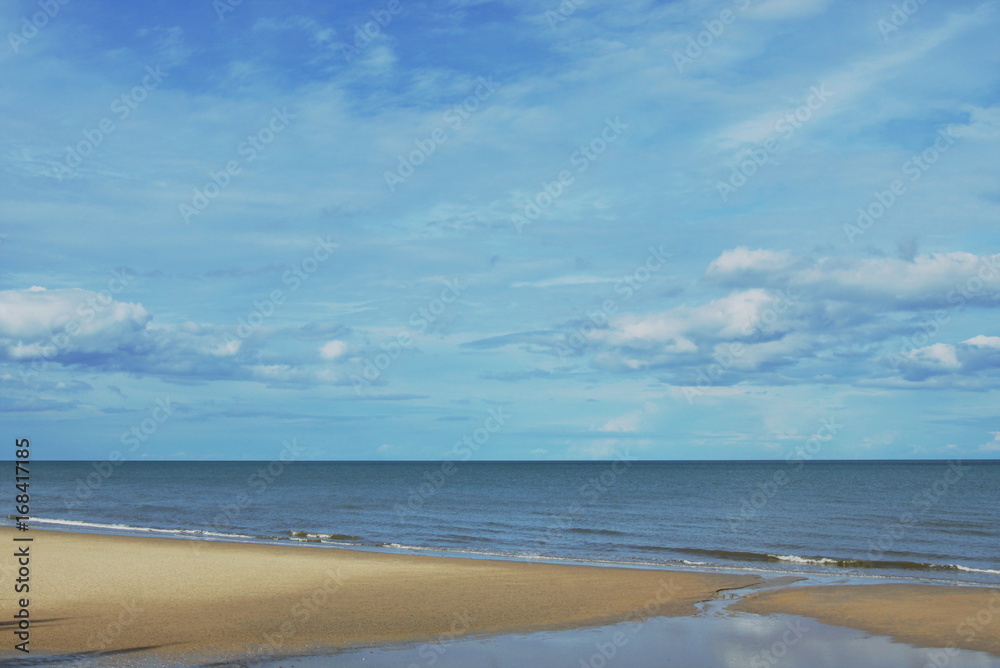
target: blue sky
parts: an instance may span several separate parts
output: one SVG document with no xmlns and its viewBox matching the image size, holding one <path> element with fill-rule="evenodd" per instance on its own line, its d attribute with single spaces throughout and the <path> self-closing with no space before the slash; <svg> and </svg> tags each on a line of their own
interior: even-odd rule
<svg viewBox="0 0 1000 668">
<path fill-rule="evenodd" d="M 266 2 L 52 2 L 8 1 L 0 10 L 3 146 L 0 197 L 0 409 L 8 434 L 32 437 L 38 459 L 272 459 L 290 438 L 312 459 L 444 459 L 466 438 L 479 459 L 592 459 L 621 455 L 651 459 L 775 459 L 804 451 L 817 458 L 997 458 L 1000 454 L 996 391 L 1000 385 L 1000 180 L 1000 63 L 998 2 L 837 2 L 822 0 L 746 0 L 714 2 Z"/>
</svg>

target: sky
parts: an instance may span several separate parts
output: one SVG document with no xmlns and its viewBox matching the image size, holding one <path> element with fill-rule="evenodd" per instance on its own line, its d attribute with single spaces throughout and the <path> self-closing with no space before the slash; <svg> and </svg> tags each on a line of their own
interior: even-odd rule
<svg viewBox="0 0 1000 668">
<path fill-rule="evenodd" d="M 302 459 L 396 460 L 475 459 L 765 459 L 998 458 L 1000 365 L 1000 48 L 1000 3 L 993 1 L 694 0 L 677 2 L 570 0 L 384 2 L 13 0 L 0 8 L 0 407 L 6 438 L 30 438 L 35 459 L 125 460 L 274 459 L 293 441 Z"/>
</svg>

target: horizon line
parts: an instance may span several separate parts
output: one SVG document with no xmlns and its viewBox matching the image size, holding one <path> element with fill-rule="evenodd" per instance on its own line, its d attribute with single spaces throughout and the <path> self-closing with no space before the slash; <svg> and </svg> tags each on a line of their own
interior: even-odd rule
<svg viewBox="0 0 1000 668">
<path fill-rule="evenodd" d="M 131 463 L 254 463 L 278 461 L 286 463 L 433 463 L 454 462 L 463 464 L 476 463 L 484 464 L 491 463 L 596 463 L 622 461 L 621 456 L 596 459 L 497 459 L 487 460 L 473 459 L 465 460 L 447 459 L 298 459 L 291 460 L 269 459 L 139 459 L 115 461 L 108 459 L 32 459 L 31 462 L 68 463 L 109 462 L 117 465 Z M 968 462 L 993 462 L 1000 463 L 1000 458 L 978 457 L 964 459 L 960 457 L 908 458 L 834 459 L 810 459 L 793 457 L 772 459 L 638 459 L 626 460 L 630 463 L 785 463 L 792 461 L 809 463 L 947 462 L 955 461 Z M 8 458 L 8 462 L 25 461 Z"/>
</svg>

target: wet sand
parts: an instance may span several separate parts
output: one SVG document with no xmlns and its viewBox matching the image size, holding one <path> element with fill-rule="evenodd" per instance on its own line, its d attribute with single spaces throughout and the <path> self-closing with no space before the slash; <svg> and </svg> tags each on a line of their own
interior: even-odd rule
<svg viewBox="0 0 1000 668">
<path fill-rule="evenodd" d="M 990 652 L 1000 657 L 1000 588 L 896 584 L 873 585 L 840 585 L 803 587 L 771 590 L 753 594 L 729 606 L 730 610 L 761 614 L 784 613 L 814 618 L 828 625 L 844 626 L 894 638 L 900 641 L 924 647 L 955 648 Z"/>
</svg>

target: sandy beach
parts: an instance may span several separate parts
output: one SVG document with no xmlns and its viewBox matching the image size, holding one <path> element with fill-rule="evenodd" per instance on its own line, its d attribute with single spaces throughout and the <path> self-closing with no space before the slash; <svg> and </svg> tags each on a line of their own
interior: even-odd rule
<svg viewBox="0 0 1000 668">
<path fill-rule="evenodd" d="M 989 652 L 1000 656 L 1000 588 L 896 584 L 842 585 L 780 589 L 753 594 L 734 604 L 728 609 L 759 614 L 784 613 L 811 617 L 830 625 L 851 627 L 922 647 L 949 647 Z"/>
<path fill-rule="evenodd" d="M 694 611 L 694 603 L 713 598 L 717 590 L 753 584 L 757 577 L 381 554 L 342 550 L 68 533 L 31 530 L 31 648 L 33 653 L 145 651 L 159 653 L 243 652 L 266 653 L 317 644 L 333 646 L 450 637 L 464 634 L 564 627 L 629 620 L 655 615 L 686 615 Z M 4 529 L 2 538 L 10 542 L 12 530 Z"/>
<path fill-rule="evenodd" d="M 385 554 L 342 550 L 69 533 L 31 530 L 31 653 L 109 652 L 171 655 L 264 655 L 317 647 L 448 639 L 462 635 L 570 627 L 693 613 L 695 603 L 715 598 L 717 591 L 759 584 L 760 577 Z M 912 585 L 864 585 L 785 588 L 761 592 L 735 604 L 732 609 L 759 614 L 788 613 L 817 618 L 824 623 L 851 627 L 920 645 L 982 650 L 1000 654 L 1000 589 Z M 3 538 L 11 544 L 12 530 L 2 529 Z"/>
</svg>

